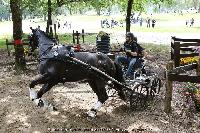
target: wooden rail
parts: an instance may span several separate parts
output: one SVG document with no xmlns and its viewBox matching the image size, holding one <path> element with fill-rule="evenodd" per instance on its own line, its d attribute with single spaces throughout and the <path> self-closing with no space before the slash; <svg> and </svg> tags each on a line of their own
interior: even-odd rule
<svg viewBox="0 0 200 133">
<path fill-rule="evenodd" d="M 9 57 L 10 55 L 10 50 L 9 46 L 12 46 L 10 45 L 14 46 L 15 45 L 14 41 L 9 42 L 7 38 L 6 40 L 6 46 L 8 54 Z M 24 39 L 23 41 L 22 39 L 22 44 L 20 45 L 29 45 L 29 40 L 28 39 Z"/>
<path fill-rule="evenodd" d="M 175 65 L 175 67 L 181 66 L 180 65 L 180 60 L 181 58 L 192 57 L 199 56 L 199 53 L 195 53 L 195 50 L 191 47 L 195 47 L 200 46 L 200 39 L 184 39 L 173 37 L 172 36 L 171 47 L 171 60 L 173 60 Z M 182 52 L 186 52 L 187 53 L 182 53 Z"/>
</svg>

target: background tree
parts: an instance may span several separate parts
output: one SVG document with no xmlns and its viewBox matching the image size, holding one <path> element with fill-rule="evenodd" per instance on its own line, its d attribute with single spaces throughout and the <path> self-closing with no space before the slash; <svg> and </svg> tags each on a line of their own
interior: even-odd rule
<svg viewBox="0 0 200 133">
<path fill-rule="evenodd" d="M 12 13 L 13 29 L 13 38 L 15 42 L 14 49 L 15 47 L 15 67 L 17 70 L 21 70 L 25 69 L 26 65 L 25 61 L 24 50 L 23 45 L 21 45 L 22 33 L 22 17 L 21 2 L 23 1 L 19 0 L 10 0 L 10 8 Z"/>
<path fill-rule="evenodd" d="M 126 10 L 126 32 L 130 32 L 131 23 L 130 21 L 131 13 L 137 11 L 141 12 L 140 13 L 145 10 L 145 7 L 148 8 L 147 4 L 148 5 L 152 4 L 155 5 L 159 3 L 165 3 L 163 2 L 170 4 L 171 4 L 173 0 L 151 0 L 153 1 L 145 0 L 121 0 L 119 1 L 115 1 L 121 8 L 123 10 L 127 9 Z"/>
<path fill-rule="evenodd" d="M 111 4 L 109 4 L 113 1 L 101 0 L 91 0 L 90 2 L 89 0 L 89 4 L 96 10 L 98 16 L 99 15 L 100 16 L 101 15 L 101 11 L 104 9 L 108 8 Z"/>
<path fill-rule="evenodd" d="M 129 32 L 130 32 L 131 23 L 130 20 L 132 8 L 133 2 L 133 0 L 128 0 L 127 9 L 126 22 L 126 33 Z"/>
</svg>

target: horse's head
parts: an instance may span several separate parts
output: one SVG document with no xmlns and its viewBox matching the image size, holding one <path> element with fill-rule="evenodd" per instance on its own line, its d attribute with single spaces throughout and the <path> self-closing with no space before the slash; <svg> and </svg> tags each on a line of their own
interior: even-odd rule
<svg viewBox="0 0 200 133">
<path fill-rule="evenodd" d="M 29 37 L 29 44 L 31 48 L 32 53 L 35 49 L 39 48 L 38 47 L 38 43 L 39 44 L 38 38 L 36 32 L 37 29 L 33 29 L 31 26 L 30 28 L 32 31 L 32 33 Z"/>
<path fill-rule="evenodd" d="M 31 51 L 33 51 L 39 47 L 39 44 L 45 44 L 43 43 L 51 45 L 53 45 L 51 44 L 55 42 L 51 41 L 44 31 L 43 31 L 39 29 L 38 28 L 34 29 L 31 27 L 29 28 L 32 30 L 32 34 L 30 35 L 29 40 L 30 41 L 29 44 L 30 42 Z"/>
</svg>

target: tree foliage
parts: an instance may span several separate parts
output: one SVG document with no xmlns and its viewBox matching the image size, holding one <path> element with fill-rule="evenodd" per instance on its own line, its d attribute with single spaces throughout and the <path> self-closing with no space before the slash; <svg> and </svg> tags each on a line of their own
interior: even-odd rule
<svg viewBox="0 0 200 133">
<path fill-rule="evenodd" d="M 10 18 L 10 13 L 9 15 L 10 10 L 9 1 L 7 0 L 0 0 L 0 21 L 5 20 L 9 20 Z"/>
</svg>

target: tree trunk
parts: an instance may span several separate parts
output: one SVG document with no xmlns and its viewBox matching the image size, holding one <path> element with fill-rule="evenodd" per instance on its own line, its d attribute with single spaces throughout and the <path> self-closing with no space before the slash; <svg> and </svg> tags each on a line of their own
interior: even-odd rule
<svg viewBox="0 0 200 133">
<path fill-rule="evenodd" d="M 101 8 L 97 7 L 99 8 L 96 8 L 97 15 L 100 16 L 101 14 Z"/>
<path fill-rule="evenodd" d="M 81 15 L 83 15 L 83 9 L 79 9 L 80 16 Z"/>
<path fill-rule="evenodd" d="M 129 32 L 130 32 L 131 23 L 130 22 L 131 11 L 132 11 L 133 0 L 128 0 L 127 12 L 126 21 L 126 33 Z"/>
<path fill-rule="evenodd" d="M 13 28 L 13 38 L 15 42 L 14 49 L 15 47 L 15 68 L 18 70 L 24 70 L 26 66 L 25 58 L 24 54 L 24 50 L 23 46 L 21 42 L 22 36 L 22 19 L 21 2 L 23 1 L 19 0 L 10 0 L 10 6 L 12 14 Z"/>
<path fill-rule="evenodd" d="M 200 3 L 199 1 L 199 6 L 198 13 L 200 13 Z"/>
<path fill-rule="evenodd" d="M 52 20 L 51 15 L 52 17 L 52 11 L 51 0 L 48 0 L 48 14 L 47 27 L 46 31 L 48 35 L 49 33 L 50 37 L 53 37 L 53 32 L 52 29 L 53 31 L 52 26 Z M 50 26 L 51 26 L 51 27 L 50 28 Z"/>
<path fill-rule="evenodd" d="M 47 17 L 45 13 L 43 16 L 43 20 L 46 21 L 47 21 Z"/>
</svg>

